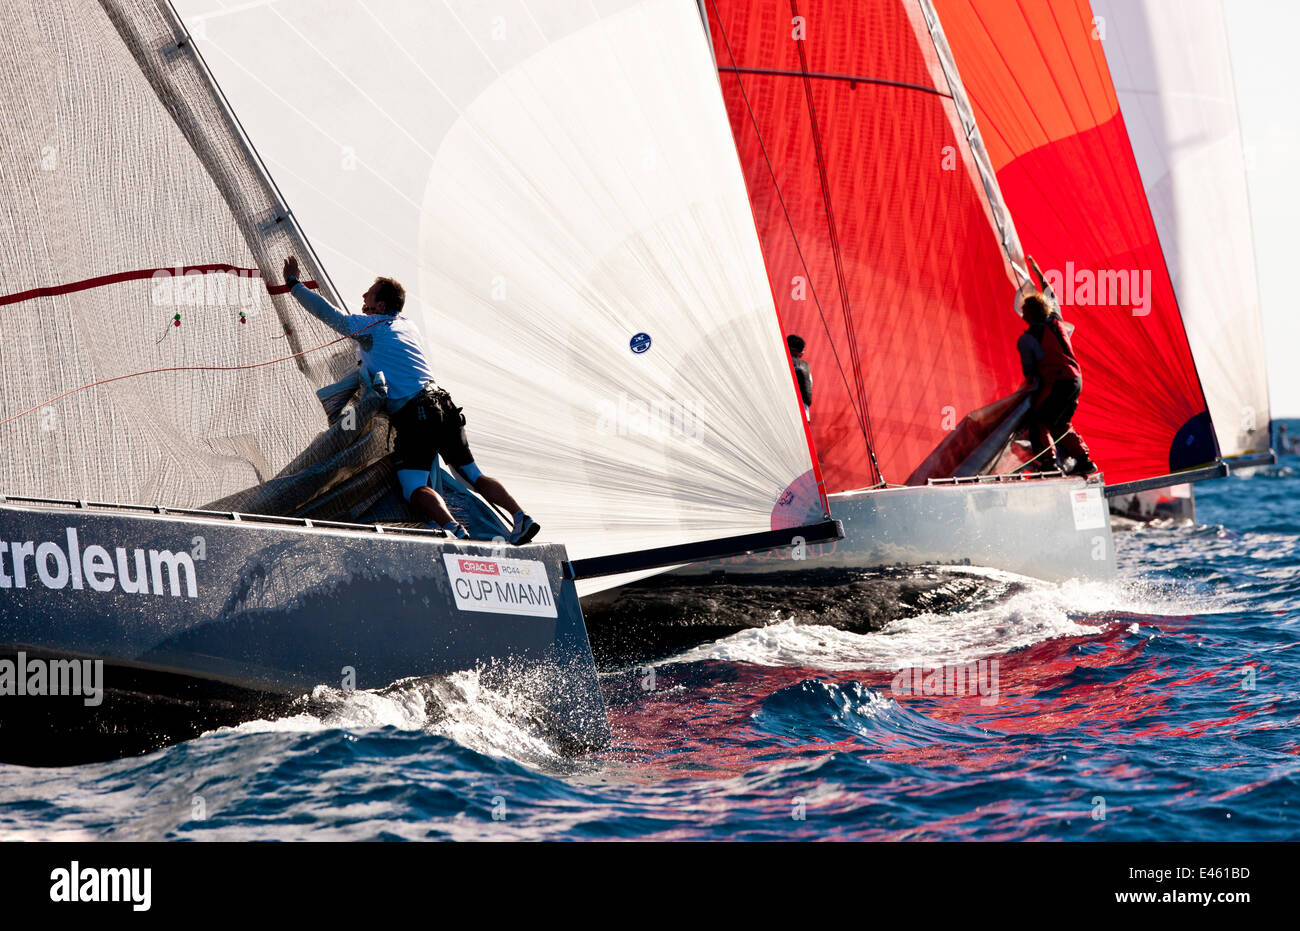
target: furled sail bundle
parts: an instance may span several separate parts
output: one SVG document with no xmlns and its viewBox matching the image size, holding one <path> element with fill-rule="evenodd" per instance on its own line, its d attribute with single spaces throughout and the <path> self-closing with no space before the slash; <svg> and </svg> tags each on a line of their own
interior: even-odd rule
<svg viewBox="0 0 1300 931">
<path fill-rule="evenodd" d="M 961 420 L 1015 391 L 1024 381 L 1014 346 L 1022 324 L 1013 309 L 1019 248 L 984 160 L 979 138 L 932 11 L 923 0 L 882 0 L 866 3 L 843 0 L 705 0 L 720 78 L 783 326 L 804 338 L 815 382 L 810 426 L 829 490 L 836 492 L 952 474 L 966 452 L 996 424 Z M 952 452 L 953 441 L 967 441 L 959 455 Z"/>
<path fill-rule="evenodd" d="M 0 445 L 0 492 L 13 495 L 196 507 L 226 496 L 235 501 L 270 478 L 321 465 L 357 438 L 332 430 L 314 392 L 354 366 L 355 350 L 333 343 L 336 334 L 291 309 L 292 299 L 267 286 L 283 252 L 302 254 L 310 277 L 322 279 L 271 186 L 265 181 L 192 55 L 165 4 L 70 1 L 53 5 L 7 0 L 0 4 L 6 38 L 0 77 L 0 311 L 5 327 L 0 346 Z M 332 475 L 327 469 L 297 493 L 306 498 Z"/>
<path fill-rule="evenodd" d="M 436 377 L 467 411 L 470 442 L 484 471 L 499 478 L 577 558 L 796 526 L 824 518 L 802 415 L 791 402 L 792 377 L 704 31 L 695 5 L 679 0 L 602 0 L 592 3 L 515 2 L 493 10 L 472 2 L 290 2 L 227 7 L 207 0 L 177 4 L 219 83 L 345 296 L 361 295 L 378 273 L 395 277 L 407 287 L 407 309 L 422 325 Z"/>
<path fill-rule="evenodd" d="M 1083 370 L 1083 395 L 1074 421 L 1110 484 L 1159 476 L 1215 461 L 1220 454 L 1167 262 L 1169 246 L 1148 203 L 1148 178 L 1134 154 L 1130 113 L 1122 109 L 1108 66 L 1108 50 L 1120 28 L 1096 21 L 1087 0 L 934 0 L 1000 187 L 1026 253 L 1035 257 L 1052 281 L 1066 319 L 1078 324 L 1072 341 Z M 1161 20 L 1160 30 L 1170 30 L 1183 14 L 1180 10 Z"/>
<path fill-rule="evenodd" d="M 1269 403 L 1258 288 L 1241 138 L 1222 0 L 1093 0 L 1092 9 L 1105 33 L 1104 50 L 1207 401 L 1223 457 L 1237 457 L 1269 449 Z"/>
</svg>

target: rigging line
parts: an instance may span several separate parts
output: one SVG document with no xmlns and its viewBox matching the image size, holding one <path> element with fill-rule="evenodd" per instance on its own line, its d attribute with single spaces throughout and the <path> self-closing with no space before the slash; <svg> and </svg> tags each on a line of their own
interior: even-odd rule
<svg viewBox="0 0 1300 931">
<path fill-rule="evenodd" d="M 917 91 L 951 99 L 952 95 L 936 88 L 913 83 L 881 78 L 821 72 L 802 72 L 785 69 L 748 67 L 732 66 L 734 67 L 719 66 L 718 71 L 782 77 L 804 77 L 816 79 L 848 82 L 852 86 L 858 84 L 869 84 Z"/>
<path fill-rule="evenodd" d="M 842 310 L 856 385 L 865 423 L 864 439 L 872 465 L 878 479 L 884 481 L 874 449 L 874 439 L 862 375 L 861 358 L 856 338 L 848 292 L 848 287 L 830 193 L 829 180 L 807 63 L 804 39 L 798 37 L 795 41 L 799 58 L 810 121 L 810 126 L 818 168 L 828 232 L 840 296 Z M 790 0 L 792 16 L 798 20 L 797 0 Z"/>
<path fill-rule="evenodd" d="M 88 389 L 135 377 L 172 372 L 197 371 L 235 371 L 255 369 L 291 360 L 324 349 L 348 339 L 352 339 L 373 327 L 387 321 L 386 316 L 351 334 L 344 335 L 314 347 L 274 359 L 239 365 L 217 366 L 175 366 L 152 369 L 115 376 L 87 383 L 63 392 L 20 412 L 0 421 L 2 427 L 61 399 Z"/>
<path fill-rule="evenodd" d="M 851 408 L 865 437 L 868 432 L 861 413 L 854 401 L 854 395 L 845 373 L 845 367 L 839 356 L 832 333 L 815 289 L 812 275 L 802 249 L 764 140 L 745 88 L 744 83 L 737 72 L 737 84 L 746 107 L 778 200 L 780 204 L 802 267 L 805 273 L 814 304 L 821 320 L 838 370 L 841 376 Z M 716 0 L 709 0 L 729 57 L 734 64 L 736 60 L 716 5 Z"/>
</svg>

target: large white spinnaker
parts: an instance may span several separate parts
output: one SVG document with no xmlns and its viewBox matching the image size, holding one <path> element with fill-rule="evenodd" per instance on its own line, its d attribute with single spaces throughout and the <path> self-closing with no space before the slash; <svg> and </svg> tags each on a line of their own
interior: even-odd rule
<svg viewBox="0 0 1300 931">
<path fill-rule="evenodd" d="M 420 321 L 438 379 L 468 411 L 470 442 L 484 471 L 500 478 L 576 560 L 817 523 L 825 516 L 751 212 L 698 7 L 690 0 L 599 0 L 589 3 L 518 2 L 487 9 L 476 3 L 361 0 L 235 5 L 186 0 L 176 5 L 223 90 L 345 298 L 355 300 L 377 274 L 392 275 L 407 286 L 409 311 Z"/>
<path fill-rule="evenodd" d="M 1092 0 L 1093 11 L 1104 25 L 1102 44 L 1176 293 L 1183 321 L 1224 458 L 1268 450 L 1270 413 L 1254 249 L 1238 113 L 1221 0 Z"/>
</svg>

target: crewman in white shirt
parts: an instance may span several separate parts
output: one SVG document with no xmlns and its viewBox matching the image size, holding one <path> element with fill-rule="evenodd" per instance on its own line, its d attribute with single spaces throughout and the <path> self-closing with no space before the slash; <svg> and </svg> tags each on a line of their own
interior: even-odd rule
<svg viewBox="0 0 1300 931">
<path fill-rule="evenodd" d="M 474 461 L 467 442 L 464 416 L 446 390 L 437 385 L 426 360 L 415 325 L 401 314 L 406 294 L 399 282 L 380 276 L 362 296 L 362 315 L 343 313 L 298 280 L 299 266 L 293 255 L 284 262 L 284 277 L 294 297 L 304 309 L 338 333 L 354 338 L 360 350 L 362 364 L 371 380 L 381 371 L 388 387 L 386 406 L 394 427 L 397 475 L 404 497 L 435 526 L 458 538 L 468 538 L 468 531 L 454 519 L 441 496 L 430 486 L 440 455 L 486 499 L 514 516 L 510 542 L 521 545 L 534 539 L 541 526 L 527 515 L 499 481 L 483 474 Z"/>
</svg>

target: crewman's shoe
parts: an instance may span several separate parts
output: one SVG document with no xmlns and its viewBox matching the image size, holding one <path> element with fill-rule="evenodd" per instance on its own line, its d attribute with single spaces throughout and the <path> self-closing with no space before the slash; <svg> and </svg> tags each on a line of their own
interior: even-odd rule
<svg viewBox="0 0 1300 931">
<path fill-rule="evenodd" d="M 469 532 L 463 525 L 458 522 L 454 522 L 450 530 L 433 521 L 429 521 L 424 525 L 424 529 L 441 532 L 444 536 L 453 537 L 459 539 L 471 539 Z"/>
<path fill-rule="evenodd" d="M 1098 471 L 1096 464 L 1089 458 L 1085 458 L 1077 461 L 1069 474 L 1074 476 L 1087 477 Z"/>
<path fill-rule="evenodd" d="M 511 543 L 515 545 L 523 545 L 528 543 L 537 535 L 541 528 L 539 524 L 526 514 L 521 512 L 515 519 L 510 539 Z"/>
</svg>

